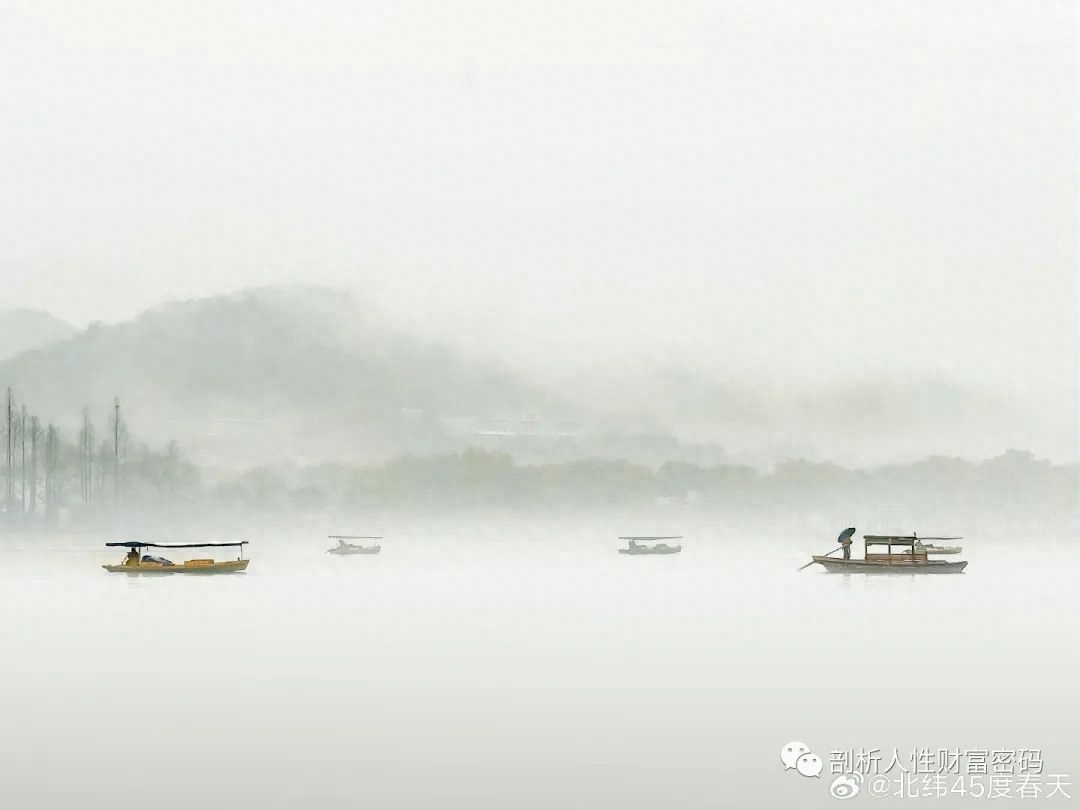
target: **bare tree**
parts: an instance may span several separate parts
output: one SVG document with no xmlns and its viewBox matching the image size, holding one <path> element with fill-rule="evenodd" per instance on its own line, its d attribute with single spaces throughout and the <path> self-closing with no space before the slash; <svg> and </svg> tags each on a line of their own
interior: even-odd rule
<svg viewBox="0 0 1080 810">
<path fill-rule="evenodd" d="M 115 501 L 119 504 L 121 488 L 121 467 L 126 457 L 127 429 L 121 413 L 119 399 L 115 397 L 111 421 L 111 429 L 113 444 L 112 448 L 113 452 L 112 466 Z"/>
<path fill-rule="evenodd" d="M 84 407 L 82 415 L 82 426 L 79 437 L 79 445 L 80 462 L 79 466 L 82 501 L 86 504 L 90 504 L 93 498 L 94 490 L 93 474 L 94 470 L 95 435 L 93 426 L 91 422 L 88 408 Z"/>
<path fill-rule="evenodd" d="M 6 395 L 5 422 L 6 456 L 5 477 L 6 493 L 6 510 L 9 517 L 14 511 L 14 468 L 15 428 L 15 416 L 14 395 L 12 389 L 8 386 Z"/>
<path fill-rule="evenodd" d="M 29 515 L 36 515 L 39 501 L 39 483 L 40 473 L 39 460 L 40 454 L 39 450 L 43 433 L 40 422 L 37 416 L 32 416 L 30 423 L 29 432 L 30 448 L 30 462 Z"/>
<path fill-rule="evenodd" d="M 58 508 L 59 490 L 58 474 L 59 460 L 59 435 L 55 426 L 51 424 L 47 428 L 46 439 L 45 462 L 45 509 L 47 518 L 54 516 Z"/>
<path fill-rule="evenodd" d="M 24 516 L 27 511 L 27 410 L 25 404 L 21 408 L 19 420 L 20 464 L 21 487 L 20 492 L 20 511 Z"/>
</svg>

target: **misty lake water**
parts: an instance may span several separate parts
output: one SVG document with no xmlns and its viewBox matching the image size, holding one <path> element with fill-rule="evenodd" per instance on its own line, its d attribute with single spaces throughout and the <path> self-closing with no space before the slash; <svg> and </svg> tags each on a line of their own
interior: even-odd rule
<svg viewBox="0 0 1080 810">
<path fill-rule="evenodd" d="M 133 577 L 105 573 L 99 565 L 120 559 L 97 535 L 0 536 L 0 797 L 11 808 L 471 808 L 620 808 L 831 807 L 828 773 L 812 780 L 782 768 L 779 748 L 790 740 L 803 740 L 827 760 L 832 749 L 1042 748 L 1047 772 L 1080 775 L 1077 547 L 1064 541 L 1023 553 L 1006 543 L 965 539 L 966 574 L 940 577 L 847 577 L 794 568 L 834 544 L 829 536 L 720 538 L 704 524 L 686 533 L 684 553 L 670 557 L 617 556 L 618 519 L 571 527 L 500 519 L 453 525 L 379 525 L 387 537 L 379 557 L 333 557 L 321 530 L 253 537 L 248 574 L 216 577 Z M 893 806 L 936 801 L 875 799 L 863 794 L 850 804 Z"/>
</svg>

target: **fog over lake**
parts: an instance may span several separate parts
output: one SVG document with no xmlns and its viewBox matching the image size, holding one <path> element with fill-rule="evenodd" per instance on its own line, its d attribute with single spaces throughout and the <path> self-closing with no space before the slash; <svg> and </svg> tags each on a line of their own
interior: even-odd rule
<svg viewBox="0 0 1080 810">
<path fill-rule="evenodd" d="M 576 522 L 506 519 L 387 523 L 381 556 L 336 559 L 319 528 L 256 538 L 247 574 L 219 577 L 128 577 L 107 574 L 97 566 L 120 556 L 93 535 L 8 537 L 0 549 L 0 647 L 5 651 L 0 676 L 0 793 L 16 808 L 316 808 L 830 807 L 829 774 L 807 780 L 780 764 L 781 745 L 803 740 L 826 760 L 831 749 L 994 748 L 1042 748 L 1048 774 L 1079 772 L 1077 619 L 1080 601 L 1071 573 L 1080 556 L 1072 542 L 1050 542 L 1019 555 L 1015 542 L 965 540 L 966 574 L 940 577 L 833 575 L 795 568 L 835 544 L 830 536 L 719 537 L 706 522 L 683 524 L 685 552 L 672 558 L 617 556 L 620 517 L 613 515 Z M 893 800 L 863 797 L 857 803 L 893 807 Z"/>
<path fill-rule="evenodd" d="M 1041 751 L 1044 780 L 1080 778 L 1080 497 L 1078 4 L 1057 0 L 361 0 L 1 1 L 0 34 L 0 810 L 801 810 L 836 806 L 834 768 L 844 751 L 875 750 L 909 764 L 915 751 Z M 830 574 L 805 564 L 852 524 L 865 533 L 961 534 L 966 571 L 952 576 Z M 107 541 L 251 541 L 245 574 L 131 577 Z M 620 534 L 683 535 L 681 554 L 619 556 Z M 876 798 L 867 778 L 852 806 L 976 805 L 980 797 Z M 333 533 L 385 535 L 379 555 L 327 555 Z M 179 562 L 215 555 L 223 572 L 240 566 L 220 549 L 158 552 Z M 916 564 L 912 555 L 849 563 L 849 568 Z"/>
</svg>

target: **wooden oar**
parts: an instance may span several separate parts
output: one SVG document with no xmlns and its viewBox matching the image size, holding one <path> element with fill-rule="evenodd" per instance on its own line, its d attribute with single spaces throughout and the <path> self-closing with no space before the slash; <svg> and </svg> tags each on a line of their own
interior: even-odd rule
<svg viewBox="0 0 1080 810">
<path fill-rule="evenodd" d="M 816 563 L 816 560 L 812 560 L 811 562 L 797 569 L 796 568 L 796 572 L 800 572 L 806 568 Z M 818 556 L 829 556 L 832 554 L 842 550 L 843 546 L 842 546 L 822 555 Z"/>
</svg>

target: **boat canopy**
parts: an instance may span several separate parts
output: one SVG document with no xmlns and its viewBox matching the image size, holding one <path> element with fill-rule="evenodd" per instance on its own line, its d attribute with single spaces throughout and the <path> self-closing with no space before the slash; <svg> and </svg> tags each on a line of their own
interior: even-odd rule
<svg viewBox="0 0 1080 810">
<path fill-rule="evenodd" d="M 913 536 L 863 535 L 867 544 L 892 545 L 913 545 L 918 542 L 929 541 L 950 541 L 964 539 L 961 537 L 945 537 Z"/>
<path fill-rule="evenodd" d="M 236 547 L 248 544 L 249 541 L 223 542 L 181 543 L 157 543 L 137 541 L 123 541 L 119 542 L 108 542 L 104 545 L 108 547 L 122 547 L 134 549 L 143 548 L 192 548 L 215 547 Z"/>
</svg>

